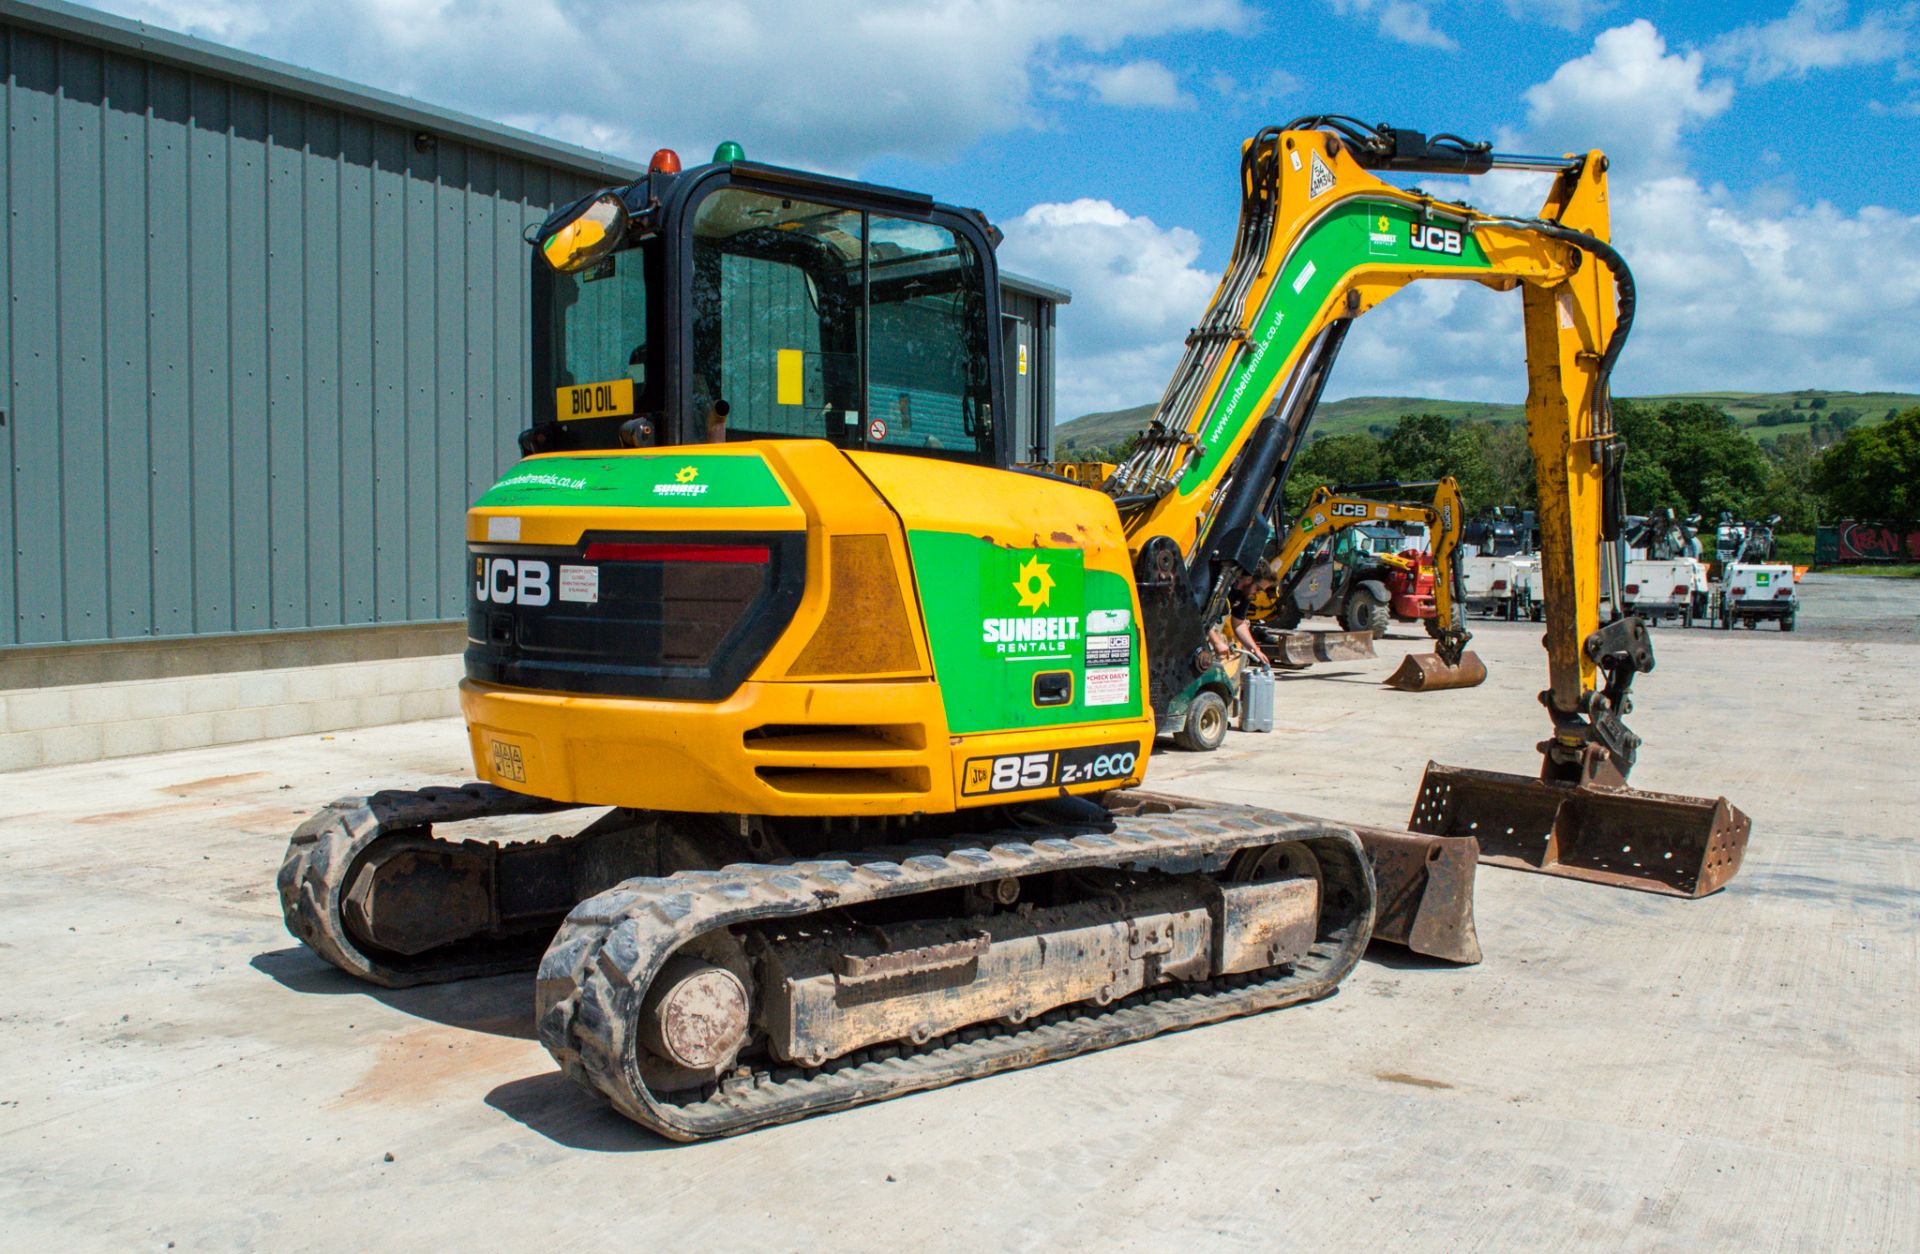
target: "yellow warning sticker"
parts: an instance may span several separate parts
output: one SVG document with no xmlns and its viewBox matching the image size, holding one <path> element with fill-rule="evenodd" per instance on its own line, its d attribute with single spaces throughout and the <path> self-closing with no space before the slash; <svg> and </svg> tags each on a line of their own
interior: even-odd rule
<svg viewBox="0 0 1920 1254">
<path fill-rule="evenodd" d="M 776 355 L 776 403 L 784 405 L 800 405 L 804 403 L 803 371 L 804 352 L 797 349 L 779 349 Z"/>
<path fill-rule="evenodd" d="M 510 742 L 490 738 L 489 743 L 493 766 L 496 777 L 524 783 L 526 779 L 524 755 L 521 747 Z"/>
<path fill-rule="evenodd" d="M 556 390 L 556 413 L 558 420 L 564 421 L 634 414 L 634 383 L 630 378 L 611 381 L 561 387 Z"/>
</svg>

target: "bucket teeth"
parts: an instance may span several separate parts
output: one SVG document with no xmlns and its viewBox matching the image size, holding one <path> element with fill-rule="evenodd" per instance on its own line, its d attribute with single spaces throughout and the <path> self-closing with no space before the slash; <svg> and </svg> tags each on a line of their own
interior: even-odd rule
<svg viewBox="0 0 1920 1254">
<path fill-rule="evenodd" d="M 1738 872 L 1750 832 L 1751 819 L 1723 797 L 1713 799 L 1635 790 L 1626 786 L 1555 783 L 1523 776 L 1447 766 L 1429 762 L 1409 826 L 1415 831 L 1447 836 L 1471 836 L 1480 843 L 1480 862 L 1675 896 L 1697 898 L 1721 889 Z"/>
</svg>

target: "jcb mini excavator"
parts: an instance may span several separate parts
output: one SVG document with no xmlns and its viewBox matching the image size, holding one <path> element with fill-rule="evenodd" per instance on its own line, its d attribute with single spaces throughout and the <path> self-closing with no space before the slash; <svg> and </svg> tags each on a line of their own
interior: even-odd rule
<svg viewBox="0 0 1920 1254">
<path fill-rule="evenodd" d="M 1433 653 L 1409 654 L 1385 683 L 1402 691 L 1430 691 L 1477 686 L 1487 678 L 1485 664 L 1465 646 L 1472 637 L 1466 628 L 1458 552 L 1462 534 L 1464 509 L 1457 482 L 1450 476 L 1421 484 L 1398 482 L 1316 488 L 1265 564 L 1278 581 L 1274 592 L 1253 596 L 1251 618 L 1255 622 L 1274 620 L 1282 629 L 1293 626 L 1284 613 L 1305 570 L 1298 565 L 1313 542 L 1362 523 L 1417 522 L 1428 527 L 1433 561 L 1433 617 L 1421 621 L 1437 644 Z M 1428 503 L 1375 499 L 1380 495 L 1433 487 L 1433 499 Z"/>
<path fill-rule="evenodd" d="M 1477 958 L 1468 934 L 1416 937 L 1440 882 L 1496 823 L 1536 862 L 1557 857 L 1591 878 L 1661 877 L 1705 890 L 1733 874 L 1746 828 L 1725 803 L 1649 797 L 1618 786 L 1637 743 L 1619 722 L 1631 676 L 1652 663 L 1638 624 L 1597 622 L 1596 556 L 1617 453 L 1605 387 L 1627 325 L 1627 267 L 1606 243 L 1604 158 L 1508 159 L 1454 140 L 1305 118 L 1244 146 L 1241 224 L 1232 265 L 1140 447 L 1100 490 L 1010 468 L 992 230 L 981 216 L 910 193 L 746 162 L 735 148 L 692 170 L 664 151 L 646 176 L 558 211 L 533 238 L 535 412 L 522 460 L 469 511 L 469 675 L 460 688 L 479 784 L 344 799 L 300 827 L 278 881 L 290 930 L 341 969 L 389 986 L 537 966 L 537 1031 L 567 1074 L 643 1125 L 680 1140 L 737 1132 L 1324 996 L 1382 932 Z M 1450 276 L 1523 289 L 1532 385 L 1528 421 L 1547 521 L 1551 735 L 1542 780 L 1429 772 L 1416 826 L 1363 847 L 1364 829 L 1269 810 L 1140 793 L 1155 715 L 1238 574 L 1257 563 L 1269 537 L 1260 527 L 1351 319 L 1413 280 Z M 1467 172 L 1519 165 L 1557 176 L 1539 218 L 1493 218 L 1385 183 L 1376 171 Z M 519 843 L 459 839 L 435 826 L 606 806 L 572 834 Z"/>
</svg>

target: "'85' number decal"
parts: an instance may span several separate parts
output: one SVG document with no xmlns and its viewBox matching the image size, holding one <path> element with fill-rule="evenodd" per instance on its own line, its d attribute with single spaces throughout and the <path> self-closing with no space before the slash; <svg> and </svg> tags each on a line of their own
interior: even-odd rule
<svg viewBox="0 0 1920 1254">
<path fill-rule="evenodd" d="M 1054 751 L 968 759 L 962 779 L 962 795 L 976 795 L 1127 779 L 1131 777 L 1139 760 L 1138 745 L 1130 742 Z"/>
</svg>

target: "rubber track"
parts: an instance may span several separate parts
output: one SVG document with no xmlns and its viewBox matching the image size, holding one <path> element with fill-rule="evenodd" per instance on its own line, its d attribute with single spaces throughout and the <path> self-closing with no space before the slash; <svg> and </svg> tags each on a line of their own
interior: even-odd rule
<svg viewBox="0 0 1920 1254">
<path fill-rule="evenodd" d="M 303 823 L 292 837 L 276 883 L 289 933 L 342 970 L 375 984 L 394 988 L 525 970 L 526 960 L 453 961 L 444 965 L 396 968 L 359 949 L 348 932 L 339 910 L 348 887 L 346 878 L 360 855 L 377 839 L 438 824 L 509 815 L 552 812 L 572 807 L 476 782 L 462 786 L 388 791 L 339 799 Z"/>
<path fill-rule="evenodd" d="M 724 1135 L 864 1104 L 1324 996 L 1356 965 L 1373 928 L 1374 885 L 1362 846 L 1350 828 L 1249 807 L 1205 806 L 1163 814 L 1116 818 L 1116 830 L 1039 839 L 1013 830 L 968 843 L 928 844 L 876 855 L 874 860 L 731 866 L 721 870 L 630 880 L 581 904 L 570 913 L 541 961 L 536 991 L 539 1037 L 569 1076 L 661 1136 L 684 1141 Z M 805 915 L 846 905 L 1049 871 L 1207 856 L 1288 840 L 1309 841 L 1320 861 L 1326 893 L 1322 909 L 1336 910 L 1343 895 L 1349 914 L 1298 963 L 1266 972 L 1146 990 L 1104 1008 L 1065 1007 L 1016 1027 L 979 1025 L 914 1048 L 903 1044 L 860 1051 L 815 1070 L 779 1067 L 728 1079 L 700 1099 L 683 1103 L 656 1097 L 641 1080 L 630 1036 L 644 992 L 666 958 L 692 938 L 715 928 Z"/>
</svg>

